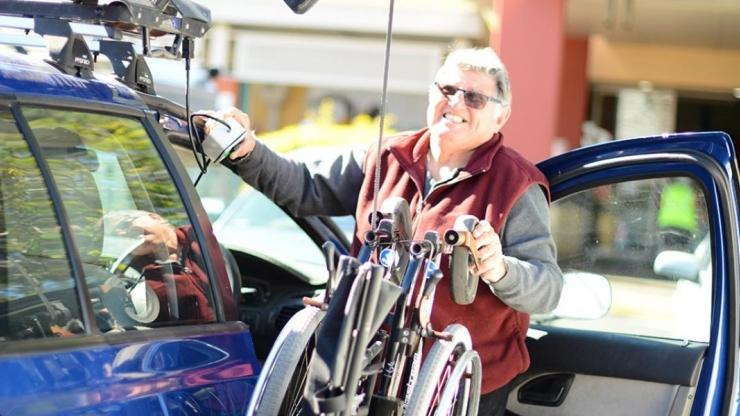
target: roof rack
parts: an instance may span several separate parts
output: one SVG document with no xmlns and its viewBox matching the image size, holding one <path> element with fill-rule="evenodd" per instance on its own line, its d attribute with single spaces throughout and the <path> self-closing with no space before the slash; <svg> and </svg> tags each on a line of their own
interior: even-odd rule
<svg viewBox="0 0 740 416">
<path fill-rule="evenodd" d="M 155 94 L 153 79 L 151 72 L 142 54 L 137 54 L 132 43 L 123 41 L 113 40 L 99 40 L 100 52 L 108 57 L 112 65 L 114 72 L 120 80 L 133 89 L 149 94 Z"/>
<path fill-rule="evenodd" d="M 62 37 L 63 43 L 48 43 L 52 63 L 66 73 L 85 78 L 92 76 L 94 62 L 99 52 L 106 55 L 111 62 L 115 74 L 124 83 L 135 90 L 149 94 L 155 94 L 152 76 L 143 56 L 188 60 L 193 57 L 194 39 L 203 36 L 211 25 L 210 10 L 189 0 L 119 0 L 103 2 L 99 0 L 76 0 L 58 3 L 50 3 L 46 1 L 5 0 L 0 2 L 0 15 L 15 17 L 33 18 L 32 31 L 44 37 Z M 91 52 L 82 35 L 91 33 L 78 33 L 71 27 L 72 22 L 105 27 L 104 35 L 99 33 L 91 36 L 98 38 L 99 50 Z M 150 38 L 163 35 L 175 35 L 171 45 L 157 49 L 151 46 Z M 128 37 L 140 38 L 142 53 L 138 55 L 132 41 L 123 39 L 124 32 Z M 14 23 L 9 27 L 20 28 L 29 33 L 32 28 Z"/>
<path fill-rule="evenodd" d="M 67 39 L 61 45 L 53 43 L 49 45 L 49 53 L 51 57 L 60 69 L 68 74 L 88 78 L 92 77 L 93 67 L 93 56 L 89 48 L 82 35 L 74 32 L 71 27 L 69 22 L 39 17 L 34 19 L 34 31 L 40 35 L 46 36 L 62 37 Z"/>
<path fill-rule="evenodd" d="M 144 35 L 147 31 L 152 37 L 164 34 L 172 34 L 193 38 L 202 37 L 210 27 L 211 17 L 208 9 L 189 0 L 121 0 L 109 1 L 103 4 L 98 0 L 72 0 L 72 2 L 52 3 L 45 1 L 5 0 L 0 3 L 0 15 L 24 17 L 43 17 L 82 23 L 110 26 L 125 31 Z"/>
</svg>

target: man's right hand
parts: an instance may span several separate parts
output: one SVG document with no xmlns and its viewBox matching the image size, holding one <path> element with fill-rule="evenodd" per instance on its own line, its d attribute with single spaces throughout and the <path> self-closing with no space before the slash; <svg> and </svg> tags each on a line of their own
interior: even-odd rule
<svg viewBox="0 0 740 416">
<path fill-rule="evenodd" d="M 231 160 L 239 159 L 247 156 L 254 148 L 256 144 L 256 140 L 254 132 L 251 128 L 251 123 L 248 115 L 237 108 L 232 107 L 228 109 L 214 114 L 217 117 L 223 120 L 227 120 L 231 118 L 235 119 L 246 131 L 244 138 L 231 152 L 228 157 Z M 207 135 L 211 127 L 210 123 L 207 123 L 204 130 Z"/>
</svg>

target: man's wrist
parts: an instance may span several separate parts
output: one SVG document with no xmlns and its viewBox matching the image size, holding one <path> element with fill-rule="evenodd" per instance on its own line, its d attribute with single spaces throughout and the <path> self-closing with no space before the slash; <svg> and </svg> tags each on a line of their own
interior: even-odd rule
<svg viewBox="0 0 740 416">
<path fill-rule="evenodd" d="M 484 282 L 489 285 L 492 285 L 500 281 L 506 277 L 508 273 L 508 267 L 505 261 L 503 260 L 502 267 L 491 270 L 480 277 L 484 280 Z M 494 278 L 486 278 L 491 275 L 494 275 Z"/>
</svg>

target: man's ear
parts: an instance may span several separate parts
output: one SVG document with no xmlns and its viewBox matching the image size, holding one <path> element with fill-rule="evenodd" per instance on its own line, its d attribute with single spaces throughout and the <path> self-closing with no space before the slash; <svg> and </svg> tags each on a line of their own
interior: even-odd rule
<svg viewBox="0 0 740 416">
<path fill-rule="evenodd" d="M 496 120 L 497 121 L 498 129 L 499 131 L 506 124 L 511 114 L 511 106 L 509 105 L 504 106 L 506 107 L 502 107 L 502 109 L 499 115 Z"/>
</svg>

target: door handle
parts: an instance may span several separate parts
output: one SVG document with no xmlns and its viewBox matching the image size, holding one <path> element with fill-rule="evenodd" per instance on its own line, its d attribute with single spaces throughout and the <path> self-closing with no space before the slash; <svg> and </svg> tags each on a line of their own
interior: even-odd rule
<svg viewBox="0 0 740 416">
<path fill-rule="evenodd" d="M 520 403 L 552 407 L 560 406 L 564 400 L 574 379 L 574 374 L 570 373 L 557 373 L 539 376 L 525 383 L 518 391 L 517 398 Z"/>
</svg>

